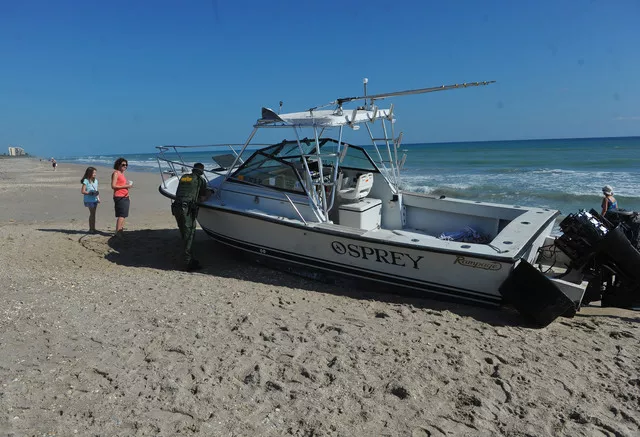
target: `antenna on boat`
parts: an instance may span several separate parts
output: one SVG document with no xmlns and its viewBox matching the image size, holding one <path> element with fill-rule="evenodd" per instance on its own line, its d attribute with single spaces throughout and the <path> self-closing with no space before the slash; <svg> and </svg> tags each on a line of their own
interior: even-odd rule
<svg viewBox="0 0 640 437">
<path fill-rule="evenodd" d="M 482 86 L 488 85 L 497 82 L 495 81 L 491 81 L 475 82 L 458 84 L 444 85 L 436 87 L 424 88 L 387 93 L 377 94 L 366 96 L 366 84 L 368 80 L 365 78 L 364 87 L 365 85 L 365 95 L 363 96 L 340 98 L 336 100 L 337 106 L 342 106 L 343 103 L 362 99 L 368 99 L 372 102 L 376 100 L 392 97 L 406 95 L 419 94 L 463 88 Z"/>
<path fill-rule="evenodd" d="M 366 108 L 368 109 L 367 100 L 367 90 L 368 78 L 364 77 L 363 80 L 364 93 L 365 107 Z"/>
</svg>

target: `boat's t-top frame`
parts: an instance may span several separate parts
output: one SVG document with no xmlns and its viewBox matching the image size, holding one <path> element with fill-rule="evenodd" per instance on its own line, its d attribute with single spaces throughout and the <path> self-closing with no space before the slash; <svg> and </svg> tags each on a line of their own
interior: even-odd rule
<svg viewBox="0 0 640 437">
<path fill-rule="evenodd" d="M 339 187 L 339 169 L 346 167 L 361 171 L 374 171 L 383 176 L 388 183 L 393 194 L 397 194 L 400 181 L 400 172 L 407 157 L 398 153 L 402 140 L 402 132 L 396 137 L 394 128 L 395 122 L 393 103 L 386 109 L 379 108 L 376 103 L 384 98 L 488 85 L 496 81 L 478 82 L 448 85 L 381 94 L 367 95 L 367 79 L 364 79 L 364 96 L 340 98 L 325 105 L 314 107 L 302 112 L 279 114 L 268 108 L 262 108 L 262 114 L 227 174 L 224 183 L 230 180 L 251 183 L 262 183 L 250 175 L 249 169 L 265 165 L 269 158 L 289 167 L 291 171 L 283 171 L 284 184 L 273 181 L 278 190 L 305 192 L 308 196 L 310 204 L 323 221 L 327 221 Z M 261 149 L 249 158 L 238 168 L 242 156 L 259 129 L 287 128 L 294 130 L 295 140 L 283 142 L 272 147 Z M 345 127 L 357 131 L 362 124 L 366 127 L 372 146 L 373 160 L 362 147 L 354 146 L 344 141 Z M 291 177 L 298 174 L 300 184 L 287 185 L 286 172 Z M 351 110 L 345 109 L 345 105 L 355 101 L 363 101 L 364 105 L 358 106 Z M 325 132 L 331 129 L 337 129 L 337 139 L 325 138 Z M 311 134 L 305 137 L 304 132 L 311 130 Z M 373 132 L 377 123 L 379 128 Z"/>
<path fill-rule="evenodd" d="M 261 116 L 254 125 L 251 133 L 240 149 L 232 147 L 228 165 L 215 169 L 216 173 L 225 175 L 217 188 L 218 194 L 224 189 L 224 185 L 230 182 L 268 187 L 279 192 L 296 208 L 289 195 L 294 194 L 306 195 L 310 206 L 320 221 L 328 221 L 338 192 L 342 192 L 342 170 L 349 170 L 352 174 L 371 173 L 382 176 L 387 183 L 391 194 L 397 194 L 400 181 L 400 173 L 407 155 L 398 156 L 402 138 L 402 131 L 396 137 L 393 103 L 386 109 L 379 108 L 376 101 L 392 97 L 488 85 L 496 81 L 465 83 L 379 94 L 367 95 L 367 78 L 364 82 L 364 96 L 339 98 L 325 105 L 313 107 L 306 111 L 282 114 L 263 107 Z M 259 129 L 293 129 L 295 138 L 254 151 L 250 157 L 246 157 L 249 147 L 254 150 L 256 144 L 251 142 Z M 176 165 L 185 166 L 176 146 L 161 146 L 158 159 L 168 163 L 173 173 L 177 174 Z M 365 125 L 371 144 L 369 148 L 370 154 L 363 148 L 344 141 L 345 132 L 359 130 L 361 125 Z M 164 154 L 171 147 L 178 155 L 180 163 L 168 160 Z M 345 108 L 347 104 L 361 100 L 363 105 L 350 109 Z M 337 130 L 336 138 L 324 137 L 328 130 Z"/>
</svg>

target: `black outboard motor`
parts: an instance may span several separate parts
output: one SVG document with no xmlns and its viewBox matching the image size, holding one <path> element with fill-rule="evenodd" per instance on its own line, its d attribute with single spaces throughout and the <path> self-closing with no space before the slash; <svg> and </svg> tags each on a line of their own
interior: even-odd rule
<svg viewBox="0 0 640 437">
<path fill-rule="evenodd" d="M 570 269 L 580 269 L 590 281 L 583 299 L 584 303 L 601 300 L 603 306 L 629 308 L 640 305 L 640 252 L 629 236 L 637 238 L 640 227 L 638 215 L 608 213 L 606 219 L 593 210 L 588 212 L 581 211 L 577 214 L 570 214 L 559 224 L 564 234 L 556 239 L 556 244 L 571 260 Z"/>
<path fill-rule="evenodd" d="M 593 210 L 589 212 L 581 211 L 576 214 L 570 214 L 560 223 L 560 227 L 563 231 L 563 235 L 557 238 L 555 244 L 572 260 L 571 269 L 582 269 L 592 260 L 595 255 L 597 245 L 607 234 L 612 227 L 609 223 Z"/>
<path fill-rule="evenodd" d="M 619 208 L 618 210 L 608 211 L 605 215 L 606 220 L 610 222 L 613 227 L 621 226 L 625 235 L 636 249 L 640 251 L 640 213 L 633 211 L 627 211 Z"/>
</svg>

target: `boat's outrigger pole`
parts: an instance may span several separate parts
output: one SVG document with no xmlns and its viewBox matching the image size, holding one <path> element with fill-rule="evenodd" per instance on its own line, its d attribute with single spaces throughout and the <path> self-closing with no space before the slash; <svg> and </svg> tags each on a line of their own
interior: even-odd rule
<svg viewBox="0 0 640 437">
<path fill-rule="evenodd" d="M 378 94 L 368 95 L 360 96 L 354 97 L 338 98 L 335 102 L 338 106 L 342 106 L 343 103 L 363 99 L 373 101 L 391 97 L 406 95 L 419 94 L 455 89 L 480 86 L 488 85 L 497 82 L 495 81 L 484 81 L 482 82 L 474 82 L 458 84 L 445 85 L 434 87 L 425 88 Z"/>
</svg>

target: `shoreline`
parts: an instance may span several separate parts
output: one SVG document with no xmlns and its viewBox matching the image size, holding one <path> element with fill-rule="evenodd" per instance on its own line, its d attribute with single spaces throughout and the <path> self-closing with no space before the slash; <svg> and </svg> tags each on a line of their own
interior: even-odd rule
<svg viewBox="0 0 640 437">
<path fill-rule="evenodd" d="M 12 208 L 0 208 L 0 225 L 8 222 L 21 223 L 40 223 L 66 221 L 70 224 L 85 221 L 88 229 L 88 209 L 84 207 L 80 181 L 88 165 L 58 163 L 56 170 L 52 170 L 51 163 L 32 158 L 15 161 L 1 161 L 0 195 L 4 195 L 6 202 Z M 142 223 L 149 221 L 161 220 L 164 213 L 169 210 L 169 201 L 158 194 L 157 189 L 161 181 L 157 173 L 128 171 L 124 174 L 135 183 L 130 191 L 131 201 L 131 211 L 126 223 Z M 110 178 L 113 169 L 104 166 L 94 165 L 97 169 L 97 176 L 102 201 L 97 210 L 97 225 L 100 230 L 114 229 L 115 224 Z M 173 219 L 169 212 L 166 222 L 170 224 Z M 139 209 L 144 215 L 136 214 Z"/>
<path fill-rule="evenodd" d="M 126 172 L 134 180 L 130 215 L 123 240 L 109 238 L 115 224 L 112 201 L 107 195 L 98 209 L 97 226 L 104 234 L 88 235 L 88 210 L 83 206 L 79 183 L 86 166 L 60 163 L 54 173 L 49 162 L 20 160 L 19 164 L 0 159 L 0 164 L 0 277 L 4 305 L 0 311 L 0 408 L 0 433 L 12 435 L 215 435 L 436 436 L 453 435 L 512 436 L 535 435 L 574 436 L 639 435 L 640 316 L 631 310 L 585 307 L 573 319 L 561 318 L 542 330 L 527 328 L 515 312 L 368 291 L 341 282 L 315 281 L 252 263 L 214 242 L 198 228 L 193 249 L 205 268 L 196 274 L 178 270 L 181 241 L 166 198 L 158 194 L 159 174 Z M 103 193 L 113 169 L 97 166 Z"/>
</svg>

